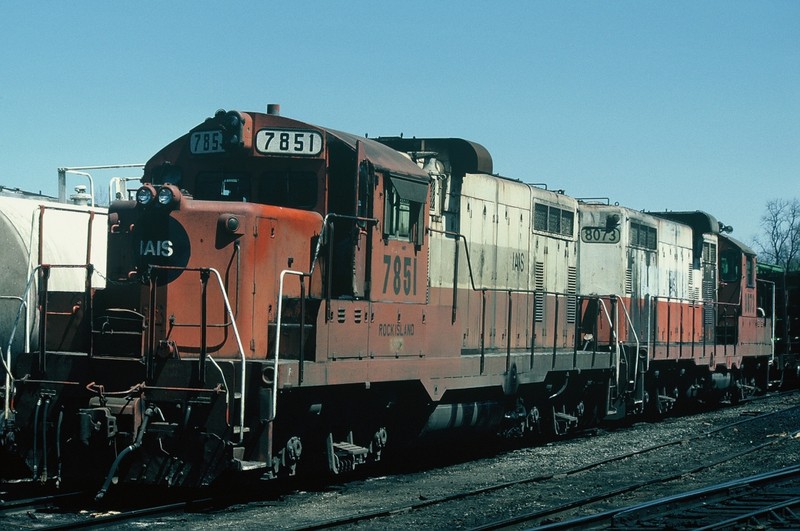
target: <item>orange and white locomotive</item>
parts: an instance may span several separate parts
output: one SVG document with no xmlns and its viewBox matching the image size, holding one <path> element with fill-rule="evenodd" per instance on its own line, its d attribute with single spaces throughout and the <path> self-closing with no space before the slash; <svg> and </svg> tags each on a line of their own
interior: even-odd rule
<svg viewBox="0 0 800 531">
<path fill-rule="evenodd" d="M 613 415 L 664 409 L 691 396 L 740 395 L 747 386 L 764 388 L 770 354 L 769 321 L 756 313 L 754 253 L 721 233 L 713 217 L 701 213 L 652 215 L 613 206 L 585 203 L 559 192 L 493 175 L 491 155 L 480 145 L 460 139 L 362 138 L 268 113 L 219 112 L 158 152 L 148 163 L 135 201 L 116 201 L 109 209 L 107 284 L 93 293 L 87 352 L 62 352 L 45 343 L 35 352 L 16 353 L 11 368 L 14 413 L 4 420 L 4 452 L 20 456 L 39 481 L 55 469 L 72 476 L 105 478 L 104 493 L 114 477 L 133 484 L 208 485 L 224 473 L 248 470 L 268 478 L 310 470 L 315 462 L 336 474 L 380 457 L 385 447 L 426 436 L 483 431 L 512 434 L 548 429 L 557 433 Z"/>
</svg>

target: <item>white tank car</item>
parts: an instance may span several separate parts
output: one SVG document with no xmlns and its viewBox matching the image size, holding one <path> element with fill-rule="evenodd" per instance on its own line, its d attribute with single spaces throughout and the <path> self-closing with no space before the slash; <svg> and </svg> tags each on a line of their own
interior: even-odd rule
<svg viewBox="0 0 800 531">
<path fill-rule="evenodd" d="M 10 196 L 0 194 L 0 276 L 0 346 L 5 357 L 18 314 L 19 320 L 11 347 L 12 352 L 21 352 L 25 347 L 25 320 L 33 351 L 38 347 L 37 281 L 33 282 L 25 300 L 29 308 L 20 312 L 21 302 L 31 277 L 40 263 L 52 265 L 48 288 L 48 292 L 67 292 L 84 293 L 86 268 L 60 268 L 55 265 L 84 266 L 89 259 L 96 271 L 92 277 L 92 288 L 105 287 L 107 209 L 59 202 L 42 196 Z"/>
</svg>

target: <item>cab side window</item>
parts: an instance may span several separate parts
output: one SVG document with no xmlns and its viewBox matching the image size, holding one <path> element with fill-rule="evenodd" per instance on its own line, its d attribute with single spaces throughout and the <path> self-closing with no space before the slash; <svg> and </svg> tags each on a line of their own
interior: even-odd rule
<svg viewBox="0 0 800 531">
<path fill-rule="evenodd" d="M 747 256 L 746 263 L 747 271 L 746 269 L 747 283 L 747 287 L 751 288 L 755 287 L 756 282 L 755 281 L 755 261 L 753 256 Z"/>
<path fill-rule="evenodd" d="M 740 257 L 739 253 L 733 250 L 731 250 L 720 254 L 720 279 L 724 282 L 738 282 L 741 276 L 740 267 Z"/>
<path fill-rule="evenodd" d="M 385 199 L 385 217 L 383 225 L 384 237 L 412 242 L 417 245 L 422 245 L 424 238 L 424 205 L 427 198 L 428 190 L 427 184 L 396 176 L 386 180 L 384 193 Z"/>
</svg>

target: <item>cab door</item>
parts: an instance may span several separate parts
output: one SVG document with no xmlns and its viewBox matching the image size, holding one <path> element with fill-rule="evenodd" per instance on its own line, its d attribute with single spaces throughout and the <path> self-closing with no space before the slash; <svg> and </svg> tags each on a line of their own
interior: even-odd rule
<svg viewBox="0 0 800 531">
<path fill-rule="evenodd" d="M 379 177 L 374 196 L 374 211 L 379 224 L 373 234 L 371 268 L 369 272 L 371 289 L 369 348 L 371 357 L 418 357 L 425 353 L 428 271 L 428 245 L 426 235 L 428 188 L 427 183 L 416 179 L 382 172 Z"/>
<path fill-rule="evenodd" d="M 374 174 L 374 169 L 372 165 L 366 158 L 363 142 L 358 141 L 357 146 L 357 158 L 356 189 L 357 193 L 356 216 L 352 229 L 353 233 L 354 256 L 353 263 L 353 294 L 355 298 L 370 299 L 370 287 L 369 276 L 371 268 L 371 256 L 372 238 L 375 228 L 375 224 L 371 219 L 373 214 Z"/>
<path fill-rule="evenodd" d="M 366 155 L 363 144 L 360 140 L 356 146 L 355 159 L 348 159 L 347 168 L 331 179 L 341 189 L 336 191 L 335 208 L 331 211 L 335 215 L 332 222 L 333 236 L 330 240 L 331 250 L 331 280 L 330 307 L 326 309 L 323 329 L 327 335 L 327 353 L 328 359 L 362 359 L 368 357 L 368 325 L 372 252 L 376 221 L 373 217 L 374 193 L 374 170 Z"/>
<path fill-rule="evenodd" d="M 422 303 L 426 302 L 427 284 L 427 242 L 425 235 L 427 218 L 426 209 L 428 194 L 428 184 L 398 175 L 384 174 L 375 195 L 382 208 L 378 209 L 379 228 L 376 237 L 382 241 L 375 246 L 372 255 L 373 269 L 371 273 L 373 294 L 372 300 L 389 302 L 414 303 Z"/>
</svg>

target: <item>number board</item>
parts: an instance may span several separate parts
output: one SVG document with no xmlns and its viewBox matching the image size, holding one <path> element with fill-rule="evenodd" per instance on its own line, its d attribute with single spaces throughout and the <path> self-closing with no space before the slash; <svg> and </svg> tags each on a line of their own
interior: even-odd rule
<svg viewBox="0 0 800 531">
<path fill-rule="evenodd" d="M 323 145 L 322 135 L 316 131 L 298 130 L 260 129 L 256 135 L 256 148 L 259 152 L 268 154 L 313 156 L 317 155 L 322 151 Z"/>
<path fill-rule="evenodd" d="M 222 132 L 217 130 L 215 131 L 201 131 L 192 133 L 190 139 L 190 149 L 191 153 L 196 154 L 219 153 L 224 151 L 222 140 Z"/>
<path fill-rule="evenodd" d="M 584 243 L 607 243 L 612 244 L 620 242 L 620 228 L 592 227 L 581 227 L 581 238 Z"/>
<path fill-rule="evenodd" d="M 385 267 L 385 274 L 383 282 L 383 295 L 392 292 L 396 295 L 417 296 L 417 258 L 384 255 L 383 260 Z"/>
</svg>

